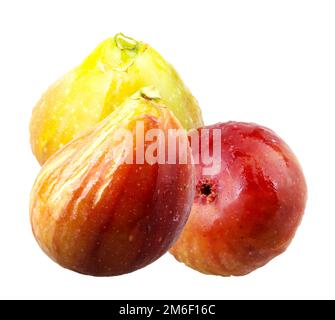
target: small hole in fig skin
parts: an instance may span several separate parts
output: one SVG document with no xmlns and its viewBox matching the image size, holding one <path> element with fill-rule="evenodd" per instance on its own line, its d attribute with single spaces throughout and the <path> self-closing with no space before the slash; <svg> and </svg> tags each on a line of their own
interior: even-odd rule
<svg viewBox="0 0 335 320">
<path fill-rule="evenodd" d="M 196 192 L 197 196 L 203 203 L 208 203 L 206 204 L 213 202 L 217 197 L 217 184 L 215 180 L 207 178 L 198 181 L 196 188 Z"/>
<path fill-rule="evenodd" d="M 204 183 L 201 187 L 201 193 L 206 196 L 209 196 L 212 192 L 212 190 L 211 185 L 205 183 L 205 185 Z"/>
</svg>

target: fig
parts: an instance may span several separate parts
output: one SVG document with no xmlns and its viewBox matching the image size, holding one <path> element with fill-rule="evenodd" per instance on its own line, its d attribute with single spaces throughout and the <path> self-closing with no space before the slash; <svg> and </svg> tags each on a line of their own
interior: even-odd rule
<svg viewBox="0 0 335 320">
<path fill-rule="evenodd" d="M 153 85 L 159 90 L 162 100 L 175 115 L 186 130 L 200 127 L 203 123 L 200 109 L 196 101 L 175 70 L 160 54 L 147 44 L 137 41 L 122 34 L 117 35 L 104 41 L 77 67 L 63 76 L 51 86 L 42 96 L 33 110 L 30 125 L 30 139 L 33 152 L 40 164 L 42 164 L 59 149 L 83 132 L 97 124 L 116 109 L 125 99 L 144 87 Z"/>
<path fill-rule="evenodd" d="M 163 103 L 154 88 L 145 88 L 128 98 L 112 113 L 99 123 L 81 134 L 54 154 L 42 167 L 31 192 L 30 217 L 34 235 L 40 246 L 48 256 L 65 268 L 84 274 L 95 276 L 113 276 L 128 273 L 144 267 L 157 259 L 169 249 L 181 231 L 188 217 L 194 197 L 194 167 L 191 163 L 191 153 L 187 139 L 187 135 L 179 121 Z M 144 161 L 135 162 L 141 139 L 137 133 L 138 122 L 142 125 L 144 134 L 156 130 L 164 134 L 164 139 L 168 139 L 170 129 L 180 130 L 176 143 L 182 139 L 186 139 L 187 149 L 177 149 L 176 163 L 170 164 L 164 160 L 154 162 Z M 152 149 L 152 143 L 144 141 L 143 148 L 146 155 Z M 131 133 L 132 140 L 120 134 L 121 127 L 126 133 Z M 187 157 L 187 162 L 180 161 L 179 157 Z M 133 164 L 128 161 L 131 154 L 134 158 Z"/>
<path fill-rule="evenodd" d="M 196 192 L 194 202 L 189 219 L 180 237 L 170 251 L 177 260 L 196 270 L 206 274 L 226 276 L 242 276 L 254 271 L 285 251 L 291 242 L 303 217 L 307 198 L 307 187 L 302 169 L 294 153 L 280 137 L 270 129 L 254 124 L 235 122 L 228 122 L 206 127 L 198 131 L 207 130 L 209 139 L 202 140 L 198 151 L 200 160 L 196 167 Z M 203 155 L 211 155 L 211 162 L 207 159 Z"/>
</svg>

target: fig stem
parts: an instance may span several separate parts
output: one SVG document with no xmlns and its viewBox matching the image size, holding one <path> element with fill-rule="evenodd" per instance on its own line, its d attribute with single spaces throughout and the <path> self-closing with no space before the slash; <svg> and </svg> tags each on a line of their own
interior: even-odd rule
<svg viewBox="0 0 335 320">
<path fill-rule="evenodd" d="M 161 99 L 160 93 L 159 93 L 158 89 L 154 86 L 149 86 L 141 89 L 140 93 L 142 97 L 148 100 L 153 100 L 157 101 Z"/>
<path fill-rule="evenodd" d="M 135 39 L 128 37 L 121 33 L 117 33 L 114 38 L 116 43 L 117 47 L 122 50 L 134 50 L 137 48 L 138 44 L 138 43 Z"/>
</svg>

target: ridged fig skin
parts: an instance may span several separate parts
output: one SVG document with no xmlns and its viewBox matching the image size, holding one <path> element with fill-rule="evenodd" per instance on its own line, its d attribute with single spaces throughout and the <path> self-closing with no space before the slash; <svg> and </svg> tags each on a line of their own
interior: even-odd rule
<svg viewBox="0 0 335 320">
<path fill-rule="evenodd" d="M 154 85 L 159 91 L 163 101 L 178 119 L 186 130 L 202 127 L 203 123 L 201 112 L 197 102 L 176 71 L 159 53 L 147 44 L 129 38 L 121 34 L 117 34 L 116 36 L 105 40 L 77 67 L 70 71 L 49 87 L 37 103 L 33 111 L 30 124 L 30 139 L 33 153 L 41 165 L 52 155 L 63 146 L 85 131 L 94 126 L 116 109 L 125 100 L 143 87 Z"/>
<path fill-rule="evenodd" d="M 112 157 L 112 151 L 121 143 L 113 138 L 115 131 L 120 127 L 134 131 L 137 120 L 143 120 L 145 132 L 150 129 L 157 128 L 163 130 L 166 134 L 167 129 L 181 129 L 181 124 L 170 111 L 159 102 L 136 95 L 127 100 L 116 113 L 109 116 L 99 124 L 65 146 L 46 162 L 39 174 L 31 193 L 30 215 L 33 232 L 40 246 L 49 257 L 64 267 L 80 273 L 95 276 L 114 276 L 131 272 L 150 264 L 166 252 L 176 240 L 187 220 L 194 197 L 194 167 L 190 162 L 191 152 L 187 149 L 188 164 L 121 164 Z"/>
<path fill-rule="evenodd" d="M 180 237 L 170 251 L 177 260 L 196 270 L 206 274 L 226 276 L 243 276 L 263 266 L 272 259 L 285 251 L 291 242 L 302 219 L 307 201 L 307 188 L 304 175 L 296 157 L 286 143 L 276 134 L 271 130 L 255 124 L 236 122 L 229 122 L 209 126 L 210 139 L 201 146 L 200 150 L 209 146 L 209 150 L 213 150 L 213 129 L 221 130 L 221 171 L 217 174 L 204 176 L 202 170 L 205 166 L 201 164 L 196 165 L 196 195 L 189 219 Z M 204 183 L 214 186 L 211 195 L 205 196 L 201 189 Z M 205 193 L 209 194 L 209 188 L 205 188 Z"/>
</svg>

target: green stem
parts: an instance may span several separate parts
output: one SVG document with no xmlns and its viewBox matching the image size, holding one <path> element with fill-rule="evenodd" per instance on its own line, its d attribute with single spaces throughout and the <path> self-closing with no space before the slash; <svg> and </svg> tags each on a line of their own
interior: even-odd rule
<svg viewBox="0 0 335 320">
<path fill-rule="evenodd" d="M 135 39 L 128 37 L 121 33 L 117 33 L 114 38 L 116 43 L 117 47 L 122 50 L 134 50 L 137 48 L 138 44 L 138 43 Z"/>
</svg>

